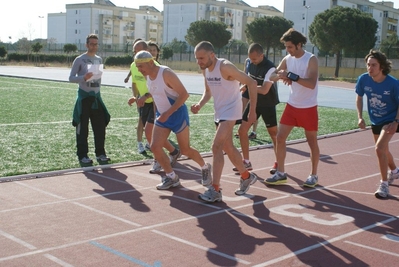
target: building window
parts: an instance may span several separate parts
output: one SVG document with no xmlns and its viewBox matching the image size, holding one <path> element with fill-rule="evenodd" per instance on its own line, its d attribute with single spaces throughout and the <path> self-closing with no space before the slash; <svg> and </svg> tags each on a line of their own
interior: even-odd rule
<svg viewBox="0 0 399 267">
<path fill-rule="evenodd" d="M 303 1 L 303 6 L 306 6 L 306 0 Z"/>
</svg>

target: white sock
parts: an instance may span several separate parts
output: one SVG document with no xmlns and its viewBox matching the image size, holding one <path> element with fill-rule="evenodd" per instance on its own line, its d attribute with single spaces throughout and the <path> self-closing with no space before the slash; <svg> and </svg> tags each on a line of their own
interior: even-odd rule
<svg viewBox="0 0 399 267">
<path fill-rule="evenodd" d="M 399 172 L 399 168 L 394 169 L 396 170 L 391 170 L 391 173 L 395 174 Z"/>
<path fill-rule="evenodd" d="M 389 186 L 388 181 L 382 181 L 381 179 L 381 183 L 383 183 L 388 186 L 388 184 Z"/>
<path fill-rule="evenodd" d="M 244 159 L 244 161 L 247 165 L 250 161 L 248 159 Z"/>
<path fill-rule="evenodd" d="M 170 173 L 168 173 L 165 175 L 172 179 L 175 179 L 176 177 L 176 175 L 174 171 Z"/>
</svg>

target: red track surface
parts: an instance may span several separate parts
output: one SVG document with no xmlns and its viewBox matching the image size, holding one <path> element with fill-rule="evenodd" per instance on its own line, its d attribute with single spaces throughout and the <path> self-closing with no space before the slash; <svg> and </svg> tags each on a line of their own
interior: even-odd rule
<svg viewBox="0 0 399 267">
<path fill-rule="evenodd" d="M 167 191 L 157 191 L 154 186 L 160 182 L 160 176 L 148 174 L 149 165 L 116 167 L 100 170 L 70 173 L 38 179 L 18 180 L 0 184 L 0 266 L 347 266 L 397 266 L 399 259 L 399 180 L 390 187 L 391 196 L 385 200 L 376 199 L 373 194 L 379 182 L 378 169 L 371 132 L 369 130 L 320 139 L 319 186 L 312 190 L 301 186 L 310 171 L 309 150 L 306 143 L 294 143 L 287 146 L 286 170 L 290 176 L 287 185 L 270 187 L 263 184 L 262 180 L 269 177 L 269 170 L 273 162 L 273 153 L 271 148 L 253 150 L 250 155 L 254 171 L 262 178 L 250 188 L 247 195 L 240 197 L 233 195 L 240 179 L 231 171 L 232 166 L 226 156 L 222 182 L 223 202 L 215 204 L 205 204 L 196 197 L 205 190 L 200 184 L 199 167 L 190 160 L 180 160 L 175 168 L 181 178 L 182 186 Z M 394 135 L 391 144 L 392 148 L 398 147 L 399 135 Z M 399 149 L 392 149 L 395 158 L 399 158 Z M 213 162 L 208 156 L 206 162 Z"/>
</svg>

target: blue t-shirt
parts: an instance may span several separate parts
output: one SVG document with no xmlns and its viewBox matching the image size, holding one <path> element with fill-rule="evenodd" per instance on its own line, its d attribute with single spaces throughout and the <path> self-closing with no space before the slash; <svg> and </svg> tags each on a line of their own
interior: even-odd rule
<svg viewBox="0 0 399 267">
<path fill-rule="evenodd" d="M 365 94 L 367 97 L 367 102 L 368 112 L 370 120 L 373 125 L 380 125 L 388 123 L 393 121 L 396 117 L 399 105 L 399 81 L 391 75 L 387 75 L 384 81 L 380 83 L 375 82 L 368 74 L 369 73 L 364 73 L 358 77 L 356 88 L 356 92 L 359 96 L 363 97 Z"/>
</svg>

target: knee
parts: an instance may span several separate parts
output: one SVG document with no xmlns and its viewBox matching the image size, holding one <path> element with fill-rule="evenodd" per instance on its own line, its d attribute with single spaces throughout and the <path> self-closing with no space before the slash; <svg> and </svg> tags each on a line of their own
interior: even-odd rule
<svg viewBox="0 0 399 267">
<path fill-rule="evenodd" d="M 378 145 L 375 146 L 375 151 L 378 157 L 379 156 L 385 155 L 386 151 L 386 149 Z"/>
</svg>

